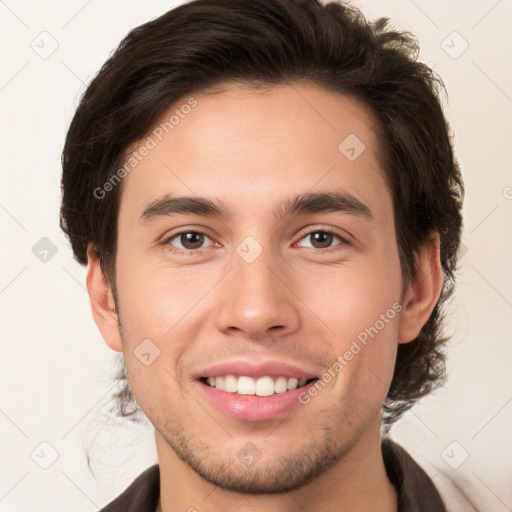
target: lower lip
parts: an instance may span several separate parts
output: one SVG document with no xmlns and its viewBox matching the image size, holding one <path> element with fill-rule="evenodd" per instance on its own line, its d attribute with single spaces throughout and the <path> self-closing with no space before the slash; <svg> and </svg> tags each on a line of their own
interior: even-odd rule
<svg viewBox="0 0 512 512">
<path fill-rule="evenodd" d="M 303 387 L 281 393 L 276 393 L 266 397 L 262 397 L 254 395 L 243 395 L 222 391 L 208 385 L 198 380 L 198 383 L 201 391 L 220 411 L 231 417 L 242 420 L 255 422 L 276 419 L 288 414 L 296 407 L 301 404 L 299 397 L 303 392 L 307 393 L 310 387 L 315 384 L 316 380 L 311 382 Z"/>
</svg>

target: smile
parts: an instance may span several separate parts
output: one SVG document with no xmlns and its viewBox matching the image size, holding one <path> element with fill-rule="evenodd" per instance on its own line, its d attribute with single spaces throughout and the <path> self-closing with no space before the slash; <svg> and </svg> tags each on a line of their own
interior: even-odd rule
<svg viewBox="0 0 512 512">
<path fill-rule="evenodd" d="M 218 390 L 241 395 L 249 395 L 265 397 L 286 392 L 301 388 L 317 378 L 310 379 L 293 377 L 277 376 L 263 376 L 256 379 L 248 376 L 237 376 L 230 374 L 226 375 L 213 377 L 205 377 L 201 379 L 205 384 Z"/>
<path fill-rule="evenodd" d="M 209 384 L 206 377 L 195 381 L 199 387 L 200 392 L 214 407 L 218 411 L 226 415 L 239 420 L 254 422 L 273 420 L 285 417 L 291 413 L 297 406 L 304 407 L 299 398 L 300 394 L 306 392 L 319 378 L 313 378 L 305 381 L 303 385 L 299 387 L 299 380 L 295 378 L 278 377 L 274 379 L 270 376 L 259 377 L 256 381 L 252 377 L 241 376 L 237 378 L 228 375 L 215 378 L 215 385 L 218 379 L 221 386 L 225 385 L 225 377 L 229 389 L 233 389 L 236 384 L 236 391 L 222 390 Z M 268 394 L 262 396 L 257 394 L 257 390 Z M 283 390 L 284 384 L 286 378 L 286 390 Z M 282 391 L 276 393 L 276 386 Z M 287 387 L 291 379 L 290 388 Z M 262 384 L 258 384 L 261 380 Z"/>
</svg>

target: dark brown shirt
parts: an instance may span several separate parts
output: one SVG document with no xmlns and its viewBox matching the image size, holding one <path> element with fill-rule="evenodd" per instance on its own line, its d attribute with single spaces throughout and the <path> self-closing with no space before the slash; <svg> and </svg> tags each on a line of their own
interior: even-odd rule
<svg viewBox="0 0 512 512">
<path fill-rule="evenodd" d="M 446 509 L 436 488 L 426 473 L 403 448 L 388 438 L 384 438 L 382 442 L 382 450 L 384 462 L 389 479 L 396 489 L 398 497 L 398 512 L 446 512 Z M 99 512 L 155 512 L 157 505 L 160 491 L 159 470 L 159 465 L 155 464 L 147 469 L 137 477 L 127 489 L 113 501 Z"/>
</svg>

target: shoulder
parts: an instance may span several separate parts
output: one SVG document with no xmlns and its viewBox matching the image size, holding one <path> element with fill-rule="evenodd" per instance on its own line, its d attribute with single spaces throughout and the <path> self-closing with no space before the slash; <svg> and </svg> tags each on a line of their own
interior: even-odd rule
<svg viewBox="0 0 512 512">
<path fill-rule="evenodd" d="M 158 502 L 160 492 L 159 469 L 159 465 L 157 464 L 149 467 L 138 476 L 117 498 L 100 510 L 100 512 L 154 512 Z"/>
<path fill-rule="evenodd" d="M 478 512 L 455 484 L 437 468 L 431 468 L 432 480 L 425 471 L 404 448 L 386 436 L 382 441 L 382 452 L 389 478 L 397 490 L 399 501 L 399 512 Z"/>
<path fill-rule="evenodd" d="M 394 486 L 397 492 L 399 512 L 447 512 L 441 496 L 433 483 L 427 474 L 416 462 L 409 454 L 406 450 L 388 437 L 384 437 L 381 445 L 384 462 L 389 479 Z"/>
</svg>

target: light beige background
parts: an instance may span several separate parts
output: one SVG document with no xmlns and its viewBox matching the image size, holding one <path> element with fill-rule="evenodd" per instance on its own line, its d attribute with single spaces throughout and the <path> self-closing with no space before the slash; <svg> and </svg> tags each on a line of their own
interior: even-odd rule
<svg viewBox="0 0 512 512">
<path fill-rule="evenodd" d="M 134 426 L 125 421 L 114 421 L 107 415 L 116 355 L 105 345 L 92 319 L 85 284 L 86 270 L 73 261 L 71 250 L 58 225 L 60 194 L 60 156 L 67 127 L 83 89 L 129 29 L 166 11 L 176 3 L 160 0 L 42 2 L 0 0 L 0 34 L 4 59 L 0 69 L 1 151 L 0 219 L 2 230 L 0 289 L 1 327 L 0 380 L 0 511 L 95 511 L 119 494 L 141 471 L 157 460 L 151 426 Z M 436 483 L 447 477 L 463 489 L 484 512 L 512 511 L 512 444 L 510 440 L 512 420 L 512 172 L 512 69 L 509 62 L 512 49 L 512 0 L 482 0 L 474 2 L 435 0 L 406 0 L 380 1 L 360 0 L 356 2 L 371 19 L 386 14 L 396 27 L 416 33 L 421 45 L 420 59 L 434 67 L 447 85 L 446 113 L 455 132 L 455 149 L 464 174 L 466 188 L 464 246 L 456 296 L 450 307 L 447 332 L 453 334 L 448 356 L 449 380 L 443 389 L 419 403 L 392 430 L 392 435 L 418 459 Z M 31 250 L 44 236 L 51 240 L 58 252 L 43 263 Z M 93 473 L 87 468 L 86 448 Z"/>
</svg>

